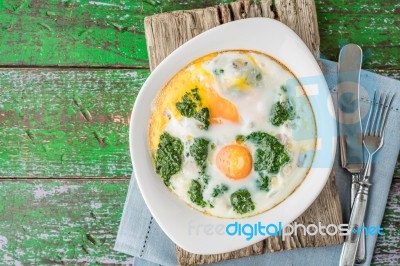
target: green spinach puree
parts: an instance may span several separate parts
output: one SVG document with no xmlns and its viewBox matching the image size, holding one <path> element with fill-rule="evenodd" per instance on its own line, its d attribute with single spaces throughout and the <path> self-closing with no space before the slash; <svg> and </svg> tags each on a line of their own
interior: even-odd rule
<svg viewBox="0 0 400 266">
<path fill-rule="evenodd" d="M 255 206 L 251 198 L 251 196 L 250 192 L 246 189 L 240 189 L 231 194 L 230 200 L 234 210 L 235 211 L 239 214 L 244 214 L 248 212 L 255 210 Z"/>
<path fill-rule="evenodd" d="M 189 149 L 190 153 L 191 156 L 195 159 L 196 163 L 200 169 L 200 173 L 204 173 L 207 165 L 208 149 L 210 142 L 210 141 L 204 138 L 195 138 Z"/>
<path fill-rule="evenodd" d="M 190 118 L 192 117 L 202 123 L 202 129 L 203 127 L 206 131 L 208 128 L 210 123 L 209 120 L 210 115 L 209 113 L 209 109 L 206 107 L 202 107 L 201 99 L 198 93 L 198 89 L 194 87 L 190 92 L 186 92 L 183 97 L 182 95 L 181 101 L 177 102 L 176 105 L 177 110 L 182 114 L 180 115 Z"/>
<path fill-rule="evenodd" d="M 276 102 L 272 107 L 270 116 L 270 120 L 271 124 L 275 126 L 279 126 L 283 124 L 285 122 L 289 120 L 293 120 L 295 117 L 294 108 L 291 102 L 290 101 L 287 101 L 283 102 Z"/>
<path fill-rule="evenodd" d="M 279 141 L 276 137 L 272 136 L 267 133 L 263 132 L 254 132 L 249 135 L 245 136 L 238 136 L 237 140 L 241 142 L 246 141 L 250 141 L 256 145 L 256 151 L 254 157 L 254 167 L 255 171 L 259 173 L 259 178 L 257 181 L 257 185 L 260 190 L 269 191 L 269 175 L 278 173 L 281 167 L 287 163 L 290 159 L 288 154 L 283 145 Z"/>
<path fill-rule="evenodd" d="M 203 198 L 203 187 L 201 183 L 197 180 L 193 179 L 191 182 L 191 184 L 188 191 L 189 197 L 192 202 L 201 207 L 206 207 L 207 203 Z"/>
<path fill-rule="evenodd" d="M 161 136 L 158 148 L 155 154 L 155 158 L 156 171 L 162 178 L 166 186 L 170 186 L 170 178 L 181 170 L 183 158 L 183 151 L 184 147 L 182 141 L 178 138 L 171 136 L 169 133 L 165 132 Z"/>
</svg>

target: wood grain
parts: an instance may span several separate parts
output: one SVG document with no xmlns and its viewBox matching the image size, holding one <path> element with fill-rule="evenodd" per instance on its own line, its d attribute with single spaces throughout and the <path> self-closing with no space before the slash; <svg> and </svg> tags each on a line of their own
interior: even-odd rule
<svg viewBox="0 0 400 266">
<path fill-rule="evenodd" d="M 0 181 L 0 251 L 1 265 L 54 265 L 133 265 L 133 258 L 124 254 L 112 251 L 126 194 L 129 180 L 92 180 L 75 178 L 76 179 L 54 180 L 14 180 Z M 382 225 L 386 236 L 379 237 L 375 251 L 372 265 L 398 265 L 399 259 L 398 255 L 400 231 L 400 179 L 393 181 Z"/>
<path fill-rule="evenodd" d="M 400 34 L 395 34 L 400 31 L 399 25 L 400 21 L 399 15 L 400 11 L 400 4 L 398 0 L 381 1 L 369 0 L 361 2 L 357 1 L 341 1 L 317 0 L 317 10 L 321 39 L 321 51 L 324 57 L 329 58 L 336 61 L 339 53 L 339 48 L 348 43 L 356 43 L 361 46 L 364 52 L 364 57 L 363 68 L 368 69 L 376 68 L 381 69 L 392 69 L 399 73 L 400 71 Z M 396 37 L 392 38 L 393 35 L 397 35 Z"/>
<path fill-rule="evenodd" d="M 133 265 L 133 258 L 124 254 L 113 251 L 115 240 L 128 186 L 128 180 L 107 181 L 103 180 L 84 180 L 18 180 L 0 181 L 0 265 L 113 265 L 118 264 Z"/>
<path fill-rule="evenodd" d="M 128 125 L 132 106 L 143 83 L 149 75 L 149 70 L 138 70 L 74 69 L 65 69 L 43 68 L 34 69 L 14 68 L 2 68 L 0 74 L 0 178 L 52 178 L 69 177 L 104 178 L 129 177 L 132 167 L 128 149 Z M 392 70 L 383 70 L 376 72 L 395 78 L 400 78 L 397 72 Z M 400 162 L 396 169 L 395 176 L 400 177 Z"/>
<path fill-rule="evenodd" d="M 400 179 L 394 179 L 390 190 L 385 212 L 383 220 L 381 226 L 384 230 L 384 236 L 379 236 L 377 242 L 372 262 L 372 265 L 380 265 L 384 266 L 389 265 L 400 265 L 400 198 Z"/>
<path fill-rule="evenodd" d="M 149 0 L 142 1 L 134 0 L 81 1 L 73 0 L 2 0 L 0 4 L 0 65 L 15 66 L 104 66 L 115 68 L 120 67 L 148 67 L 148 63 L 143 24 L 144 17 L 158 13 L 176 10 L 187 10 L 225 3 L 233 2 L 235 0 L 209 0 L 205 1 L 189 0 L 165 0 L 161 1 Z M 400 5 L 397 0 L 365 0 L 361 2 L 352 0 L 345 1 L 323 0 L 315 0 L 316 4 L 321 38 L 321 51 L 323 55 L 332 60 L 337 60 L 339 47 L 347 42 L 353 42 L 361 45 L 364 51 L 369 50 L 369 55 L 364 64 L 364 68 L 383 68 L 399 70 L 400 60 L 399 52 L 400 34 L 396 34 L 399 30 L 399 11 Z M 263 12 L 270 12 L 269 8 L 262 8 Z"/>
<path fill-rule="evenodd" d="M 270 0 L 257 3 L 250 3 L 250 1 L 240 1 L 224 5 L 202 9 L 186 11 L 178 11 L 170 13 L 165 13 L 145 18 L 145 32 L 149 54 L 150 68 L 154 69 L 168 54 L 193 37 L 209 29 L 227 22 L 257 16 L 274 18 L 279 20 L 294 30 L 305 42 L 314 55 L 318 55 L 319 47 L 319 38 L 314 1 L 310 0 L 294 1 L 275 1 L 274 7 Z M 342 242 L 342 238 L 338 236 L 304 236 L 300 234 L 297 236 L 281 238 L 277 237 L 271 237 L 261 242 L 237 251 L 221 254 L 207 256 L 189 253 L 178 246 L 176 249 L 179 265 L 196 265 L 230 259 L 297 248 L 324 246 L 337 244 Z M 306 225 L 319 220 L 324 224 L 341 224 L 342 218 L 339 201 L 334 182 L 333 174 L 320 196 L 306 212 L 294 222 Z"/>
<path fill-rule="evenodd" d="M 0 86 L 1 90 L 0 109 L 0 178 L 14 177 L 62 177 L 75 176 L 98 177 L 113 177 L 130 176 L 132 170 L 128 147 L 128 132 L 130 113 L 138 92 L 148 74 L 148 70 L 109 70 L 99 69 L 95 70 L 81 69 L 45 69 L 0 69 Z"/>
<path fill-rule="evenodd" d="M 112 0 L 103 1 L 51 0 L 1 0 L 0 5 L 0 64 L 11 66 L 30 66 L 34 65 L 49 66 L 78 66 L 139 67 L 148 67 L 143 28 L 143 20 L 145 16 L 166 11 L 188 8 L 204 7 L 204 2 L 195 0 L 179 1 L 171 0 L 155 1 L 151 0 L 143 1 L 132 0 L 128 1 Z M 220 4 L 224 0 L 208 0 L 208 5 Z"/>
<path fill-rule="evenodd" d="M 128 151 L 127 126 L 122 126 L 129 114 L 137 92 L 150 71 L 136 69 L 149 68 L 144 32 L 144 17 L 166 11 L 201 8 L 235 0 L 209 0 L 205 1 L 189 0 L 142 1 L 132 0 L 87 1 L 65 0 L 0 0 L 0 66 L 2 73 L 0 80 L 0 169 L 4 178 L 0 179 L 0 235 L 7 236 L 7 244 L 0 238 L 0 264 L 17 265 L 19 261 L 23 265 L 64 264 L 71 265 L 102 264 L 125 265 L 132 264 L 132 259 L 125 255 L 112 251 L 113 244 L 127 187 L 127 181 L 114 181 L 116 177 L 129 177 L 131 166 Z M 336 61 L 341 46 L 350 42 L 360 44 L 365 53 L 363 68 L 400 80 L 400 46 L 399 17 L 400 3 L 396 0 L 377 0 L 353 1 L 315 0 L 321 41 L 320 48 L 323 57 Z M 400 157 L 394 182 L 390 193 L 383 224 L 392 230 L 390 234 L 378 238 L 373 265 L 398 265 L 399 235 Z M 72 91 L 81 92 L 81 100 L 92 115 L 94 123 L 87 122 L 72 101 Z M 81 231 L 89 226 L 95 229 L 96 238 L 107 239 L 103 245 L 93 245 Z M 69 75 L 52 82 L 51 77 L 58 69 L 47 69 L 43 66 L 73 67 Z M 91 129 L 105 129 L 102 133 L 109 142 L 107 147 L 101 149 Z M 101 219 L 94 220 L 90 215 L 93 206 L 101 205 Z M 70 190 L 71 195 L 57 192 L 56 187 L 79 186 L 77 190 Z M 48 196 L 35 201 L 36 186 L 42 187 Z M 28 134 L 23 132 L 27 129 L 21 122 L 35 124 L 37 119 L 41 123 Z M 30 82 L 29 75 L 40 72 L 42 82 Z M 57 146 L 46 147 L 47 141 L 54 141 L 57 137 L 61 143 Z M 262 14 L 273 13 L 268 5 L 261 5 Z M 74 71 L 87 73 L 74 83 Z M 88 67 L 107 67 L 115 70 L 102 69 L 102 73 Z M 129 72 L 138 72 L 138 78 L 129 78 Z M 60 149 L 66 151 L 68 156 L 60 156 Z M 59 120 L 64 114 L 69 118 L 65 121 Z M 64 177 L 74 179 L 61 181 L 56 179 Z M 31 226 L 31 234 L 23 229 Z M 48 178 L 48 180 L 32 180 L 35 178 Z M 252 12 L 259 14 L 260 10 L 255 8 Z M 14 114 L 7 116 L 10 109 Z M 81 143 L 87 136 L 88 142 Z M 33 69 L 19 69 L 29 66 Z M 95 177 L 103 180 L 92 181 Z M 32 142 L 28 135 L 34 136 Z M 11 207 L 18 211 L 12 212 Z"/>
<path fill-rule="evenodd" d="M 297 33 L 304 41 L 314 55 L 318 55 L 320 41 L 318 31 L 318 26 L 314 1 L 306 0 L 296 1 L 294 0 L 276 1 L 274 7 L 271 0 L 264 0 L 256 3 L 252 3 L 248 0 L 244 0 L 227 4 L 203 9 L 183 11 L 176 11 L 172 13 L 165 13 L 152 16 L 145 18 L 144 24 L 150 68 L 152 70 L 168 55 L 177 48 L 188 40 L 201 33 L 207 30 L 227 22 L 252 17 L 261 17 L 274 18 L 284 23 Z"/>
</svg>

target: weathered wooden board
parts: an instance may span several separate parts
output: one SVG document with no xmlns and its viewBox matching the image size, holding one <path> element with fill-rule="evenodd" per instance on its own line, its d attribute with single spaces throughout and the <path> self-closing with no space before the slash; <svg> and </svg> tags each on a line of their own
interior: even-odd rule
<svg viewBox="0 0 400 266">
<path fill-rule="evenodd" d="M 49 81 L 35 83 L 31 89 L 24 93 L 24 84 L 29 84 L 28 71 L 41 72 L 42 76 L 53 75 L 54 69 L 27 70 L 23 69 L 1 69 L 13 73 L 14 82 L 6 88 L 14 91 L 3 94 L 5 73 L 0 80 L 0 172 L 10 178 L 23 177 L 44 178 L 64 176 L 74 178 L 87 177 L 86 181 L 21 180 L 17 181 L 9 180 L 0 182 L 0 235 L 8 238 L 0 237 L 0 264 L 18 265 L 19 260 L 23 265 L 64 264 L 70 265 L 93 264 L 131 264 L 132 260 L 127 256 L 111 251 L 113 246 L 127 187 L 127 181 L 90 181 L 90 177 L 108 177 L 129 176 L 131 167 L 127 146 L 127 126 L 118 123 L 125 123 L 137 92 L 149 71 L 124 70 L 104 71 L 107 75 L 92 69 L 73 69 L 73 71 L 86 71 L 88 78 L 75 83 L 67 78 L 59 80 L 56 84 Z M 103 1 L 75 0 L 0 0 L 0 67 L 15 66 L 76 66 L 83 67 L 98 66 L 136 68 L 148 67 L 143 25 L 144 16 L 172 10 L 200 8 L 234 0 L 168 0 L 164 1 L 112 0 Z M 400 48 L 399 20 L 400 4 L 397 0 L 374 0 L 356 1 L 316 0 L 316 4 L 321 40 L 321 53 L 330 60 L 337 60 L 339 47 L 348 42 L 360 43 L 366 53 L 365 68 L 400 79 Z M 398 177 L 392 187 L 383 223 L 391 231 L 384 238 L 380 237 L 375 252 L 373 265 L 400 264 L 398 257 L 399 241 L 400 162 L 395 173 Z M 15 104 L 21 104 L 33 120 L 42 119 L 43 133 L 34 135 L 34 141 L 29 140 L 30 133 L 24 135 L 24 129 L 19 114 L 6 116 L 2 99 L 5 94 Z M 79 112 L 82 107 L 71 107 L 71 82 L 78 92 L 81 85 L 84 95 L 81 99 L 97 124 L 87 122 Z M 100 149 L 90 135 L 92 128 L 104 129 L 110 145 L 104 149 Z M 105 240 L 104 244 L 92 246 L 84 233 L 88 225 L 95 229 L 94 237 Z M 62 98 L 63 94 L 70 95 L 52 104 L 48 100 L 41 108 L 39 99 L 46 99 L 55 95 Z M 60 145 L 45 152 L 48 147 L 42 144 L 54 138 L 60 138 Z M 100 206 L 101 219 L 91 220 L 92 201 L 94 206 Z M 48 197 L 35 200 L 37 186 L 42 187 Z M 70 195 L 62 192 L 64 186 L 78 186 Z M 138 72 L 138 81 L 128 79 L 129 72 Z M 70 110 L 66 121 L 58 120 L 64 113 L 63 108 Z M 78 140 L 82 134 L 92 144 L 81 144 Z M 64 148 L 68 155 L 65 159 L 58 153 L 51 153 Z M 9 132 L 5 141 L 4 128 L 14 129 L 15 137 Z M 122 92 L 116 101 L 109 89 Z M 54 128 L 46 127 L 47 121 L 52 121 Z M 10 213 L 8 205 L 19 211 Z M 57 122 L 65 126 L 59 132 Z M 23 231 L 31 225 L 31 233 Z M 50 85 L 59 88 L 51 92 Z M 46 240 L 45 234 L 47 230 L 51 232 Z M 6 143 L 11 150 L 4 150 Z M 98 101 L 99 97 L 110 101 Z M 89 85 L 98 82 L 103 85 Z"/>
<path fill-rule="evenodd" d="M 140 88 L 148 74 L 148 70 L 89 70 L 85 69 L 73 70 L 41 69 L 0 69 L 0 178 L 9 177 L 65 177 L 69 176 L 102 177 L 129 176 L 132 170 L 128 148 L 128 124 L 133 103 Z"/>
<path fill-rule="evenodd" d="M 319 37 L 314 2 L 313 0 L 301 1 L 275 1 L 273 9 L 271 0 L 264 0 L 254 4 L 245 0 L 223 5 L 202 9 L 167 13 L 146 17 L 145 22 L 145 32 L 149 54 L 150 68 L 154 69 L 162 60 L 178 47 L 195 36 L 209 29 L 230 21 L 251 17 L 266 17 L 278 19 L 294 30 L 305 42 L 313 54 L 317 56 L 319 49 Z M 306 236 L 300 235 L 283 239 L 276 237 L 272 237 L 253 245 L 234 252 L 207 256 L 190 253 L 179 247 L 176 248 L 177 257 L 180 265 L 196 265 L 247 256 L 269 253 L 298 248 L 335 245 L 342 242 L 342 238 L 338 235 L 332 236 Z M 328 183 L 318 198 L 308 210 L 295 221 L 298 223 L 307 224 L 318 221 L 325 225 L 342 223 L 342 217 L 339 200 L 334 182 L 334 174 L 332 174 Z"/>
<path fill-rule="evenodd" d="M 133 263 L 132 258 L 112 250 L 115 240 L 128 186 L 128 180 L 109 181 L 95 180 L 90 181 L 84 180 L 57 181 L 51 180 L 21 180 L 17 181 L 0 181 L 0 265 L 102 265 L 121 264 L 127 265 Z"/>
<path fill-rule="evenodd" d="M 143 29 L 143 18 L 147 15 L 161 12 L 165 9 L 170 10 L 181 9 L 187 6 L 194 7 L 204 6 L 203 2 L 194 0 L 184 1 L 155 1 L 151 0 L 145 1 L 132 0 L 128 1 L 113 0 L 109 1 L 46 0 L 1 0 L 0 5 L 0 64 L 7 65 L 54 65 L 69 66 L 73 65 L 86 66 L 124 66 L 147 67 L 147 62 Z M 210 4 L 216 4 L 222 1 L 214 0 Z"/>
<path fill-rule="evenodd" d="M 380 265 L 384 266 L 389 265 L 400 265 L 400 197 L 400 180 L 398 179 L 393 181 L 389 195 L 384 217 L 381 227 L 384 228 L 384 236 L 379 236 L 377 242 L 373 258 L 372 265 Z"/>
<path fill-rule="evenodd" d="M 112 251 L 128 186 L 128 180 L 76 180 L 28 180 L 0 181 L 0 259 L 1 265 L 29 265 L 132 265 L 132 257 Z M 399 261 L 400 213 L 400 181 L 396 180 L 392 185 L 383 223 L 385 237 L 379 237 L 375 252 L 373 265 L 395 265 Z"/>
<path fill-rule="evenodd" d="M 153 70 L 164 58 L 181 45 L 192 38 L 201 33 L 219 25 L 232 21 L 246 18 L 257 17 L 275 18 L 288 26 L 300 36 L 312 53 L 316 56 L 319 51 L 320 40 L 318 30 L 317 20 L 314 1 L 276 0 L 264 0 L 253 3 L 248 0 L 244 0 L 222 5 L 194 10 L 178 11 L 150 16 L 145 18 L 145 32 L 149 57 L 150 69 Z"/>
<path fill-rule="evenodd" d="M 143 26 L 144 16 L 174 10 L 201 8 L 221 3 L 233 2 L 235 0 L 209 0 L 205 1 L 187 0 L 146 1 L 132 0 L 127 1 L 113 0 L 104 1 L 74 0 L 2 0 L 0 4 L 0 65 L 38 65 L 85 66 L 101 66 L 148 67 Z M 360 44 L 365 50 L 369 49 L 370 55 L 363 67 L 368 68 L 378 68 L 382 67 L 399 69 L 400 61 L 399 53 L 400 35 L 394 33 L 399 31 L 399 12 L 400 5 L 397 0 L 374 0 L 356 1 L 316 0 L 316 4 L 321 38 L 321 52 L 330 59 L 336 60 L 340 45 L 350 41 Z"/>
<path fill-rule="evenodd" d="M 44 177 L 49 178 L 75 176 L 84 177 L 128 177 L 131 172 L 131 162 L 128 150 L 128 125 L 131 109 L 137 94 L 142 84 L 149 74 L 149 70 L 136 70 L 68 69 L 62 70 L 41 68 L 39 69 L 0 69 L 0 179 L 6 177 L 14 178 L 23 177 Z M 397 72 L 387 70 L 381 73 L 386 73 L 392 77 L 400 78 Z M 400 164 L 398 164 L 396 176 L 400 176 Z M 104 144 L 98 141 L 104 138 Z"/>
</svg>

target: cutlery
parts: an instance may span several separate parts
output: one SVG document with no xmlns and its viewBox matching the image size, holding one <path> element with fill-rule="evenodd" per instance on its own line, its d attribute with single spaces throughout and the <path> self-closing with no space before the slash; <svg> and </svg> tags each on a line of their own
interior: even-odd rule
<svg viewBox="0 0 400 266">
<path fill-rule="evenodd" d="M 384 132 L 386 125 L 389 110 L 393 101 L 395 94 L 390 95 L 386 94 L 385 96 L 381 95 L 376 103 L 375 100 L 375 95 L 371 106 L 363 143 L 368 153 L 368 160 L 364 172 L 362 180 L 359 183 L 359 185 L 352 209 L 349 225 L 350 233 L 343 246 L 339 266 L 350 266 L 354 265 L 357 247 L 360 237 L 359 229 L 363 222 L 367 205 L 369 187 L 371 186 L 369 179 L 371 175 L 372 162 L 373 156 L 382 148 L 384 141 Z"/>
<path fill-rule="evenodd" d="M 360 114 L 359 101 L 359 85 L 360 73 L 362 62 L 362 50 L 357 44 L 348 44 L 342 48 L 339 55 L 338 70 L 338 95 L 339 107 L 338 111 L 339 123 L 339 137 L 341 161 L 341 166 L 351 173 L 352 177 L 351 194 L 351 204 L 352 206 L 358 187 L 358 183 L 360 180 L 360 175 L 363 168 L 363 149 L 362 140 L 363 138 Z M 365 236 L 362 234 L 357 251 L 356 262 L 361 263 L 365 261 Z"/>
</svg>

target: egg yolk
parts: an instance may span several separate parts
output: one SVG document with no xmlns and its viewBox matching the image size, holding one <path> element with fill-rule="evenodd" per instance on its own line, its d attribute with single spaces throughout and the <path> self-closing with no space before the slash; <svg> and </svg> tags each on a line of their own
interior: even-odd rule
<svg viewBox="0 0 400 266">
<path fill-rule="evenodd" d="M 204 100 L 204 105 L 208 107 L 210 112 L 210 122 L 213 124 L 217 124 L 221 123 L 220 118 L 225 119 L 230 121 L 234 123 L 238 123 L 240 118 L 239 117 L 239 113 L 236 107 L 233 103 L 219 95 L 217 92 L 212 89 L 204 89 L 199 91 L 199 96 Z"/>
<path fill-rule="evenodd" d="M 250 174 L 252 167 L 252 158 L 249 150 L 244 146 L 236 144 L 232 144 L 224 147 L 218 152 L 216 159 L 216 164 L 219 170 L 223 173 L 229 178 L 234 180 L 238 180 L 246 178 Z"/>
</svg>

